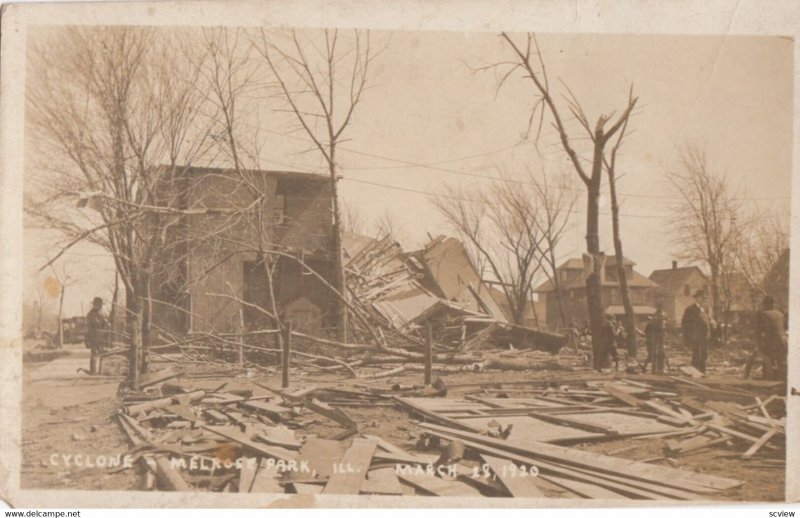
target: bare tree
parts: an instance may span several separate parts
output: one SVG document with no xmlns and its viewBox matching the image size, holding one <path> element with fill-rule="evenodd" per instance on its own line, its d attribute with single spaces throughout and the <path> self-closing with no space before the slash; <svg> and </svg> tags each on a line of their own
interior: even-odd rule
<svg viewBox="0 0 800 518">
<path fill-rule="evenodd" d="M 331 183 L 336 278 L 333 286 L 341 293 L 346 293 L 346 288 L 342 242 L 342 217 L 337 185 L 339 176 L 338 147 L 342 141 L 367 88 L 370 68 L 376 56 L 368 32 L 353 30 L 349 38 L 335 29 L 325 29 L 320 38 L 298 36 L 296 31 L 261 31 L 255 44 L 265 63 L 275 80 L 278 93 L 302 131 L 322 157 L 326 165 Z M 340 338 L 347 340 L 347 305 L 340 304 L 337 316 Z"/>
<path fill-rule="evenodd" d="M 129 377 L 135 387 L 139 373 L 147 369 L 146 347 L 150 344 L 153 283 L 161 267 L 168 227 L 174 226 L 187 209 L 182 204 L 182 194 L 174 184 L 166 185 L 183 163 L 189 163 L 209 152 L 209 132 L 201 111 L 202 104 L 195 87 L 198 71 L 173 50 L 177 48 L 173 36 L 157 36 L 152 29 L 127 27 L 83 27 L 51 31 L 49 40 L 41 41 L 33 59 L 28 101 L 29 117 L 43 152 L 37 187 L 26 202 L 26 212 L 42 226 L 60 231 L 66 241 L 43 268 L 50 264 L 76 243 L 87 241 L 105 248 L 111 255 L 125 291 L 126 326 L 130 349 Z"/>
<path fill-rule="evenodd" d="M 349 203 L 343 203 L 342 220 L 343 231 L 358 234 L 363 234 L 365 230 L 362 214 L 357 204 Z"/>
<path fill-rule="evenodd" d="M 542 174 L 542 181 L 533 183 L 536 196 L 536 202 L 541 210 L 541 218 L 537 218 L 535 222 L 544 237 L 544 244 L 542 248 L 546 267 L 542 269 L 546 277 L 553 286 L 558 306 L 561 325 L 565 328 L 571 325 L 566 314 L 561 286 L 561 280 L 558 275 L 558 259 L 556 251 L 561 240 L 564 235 L 577 199 L 577 193 L 569 188 L 566 182 L 562 181 L 555 184 L 551 184 L 546 174 Z"/>
<path fill-rule="evenodd" d="M 675 211 L 677 215 L 671 222 L 674 233 L 675 245 L 681 258 L 703 264 L 710 273 L 710 286 L 713 317 L 718 321 L 727 317 L 726 305 L 730 305 L 730 277 L 736 268 L 736 255 L 741 242 L 742 234 L 740 230 L 742 207 L 731 190 L 726 176 L 713 171 L 709 166 L 704 152 L 693 146 L 688 146 L 682 152 L 681 161 L 682 171 L 668 173 L 667 177 L 681 200 Z"/>
<path fill-rule="evenodd" d="M 586 278 L 588 311 L 593 341 L 597 348 L 603 316 L 601 293 L 601 270 L 603 263 L 601 256 L 599 237 L 599 200 L 604 166 L 608 158 L 607 145 L 627 122 L 637 102 L 637 98 L 630 94 L 624 111 L 615 116 L 615 112 L 600 115 L 592 127 L 578 100 L 568 89 L 567 108 L 579 123 L 589 138 L 591 159 L 585 160 L 581 158 L 575 145 L 579 138 L 570 134 L 553 96 L 544 61 L 534 34 L 527 34 L 521 44 L 506 32 L 499 35 L 512 54 L 512 60 L 486 67 L 502 71 L 499 87 L 516 72 L 521 73 L 522 78 L 529 81 L 536 99 L 528 122 L 531 128 L 538 115 L 538 131 L 541 132 L 545 114 L 549 113 L 563 149 L 567 155 L 577 175 L 584 185 L 587 193 L 586 245 L 587 253 L 592 260 L 592 271 Z"/>
<path fill-rule="evenodd" d="M 788 263 L 789 243 L 789 232 L 786 219 L 773 212 L 758 213 L 748 217 L 746 222 L 738 226 L 743 234 L 740 245 L 737 249 L 736 259 L 738 268 L 745 277 L 752 293 L 761 296 L 772 295 L 780 307 L 787 309 L 788 305 L 787 294 L 784 285 L 788 287 L 788 279 L 773 279 L 776 270 L 784 260 Z M 753 309 L 758 307 L 759 300 L 752 300 Z"/>
<path fill-rule="evenodd" d="M 568 195 L 541 182 L 530 171 L 525 180 L 516 180 L 505 176 L 486 191 L 475 190 L 471 192 L 458 188 L 449 188 L 444 195 L 431 198 L 432 202 L 453 228 L 485 265 L 503 291 L 514 323 L 523 324 L 530 304 L 534 279 L 542 270 L 543 264 L 555 264 L 555 252 L 548 247 L 558 243 L 566 225 L 574 200 Z"/>
<path fill-rule="evenodd" d="M 63 266 L 60 272 L 58 272 L 53 264 L 50 265 L 54 277 L 57 281 L 59 285 L 59 295 L 57 315 L 57 325 L 58 343 L 61 348 L 64 344 L 63 315 L 63 308 L 66 288 L 75 281 L 68 274 L 66 266 Z"/>
<path fill-rule="evenodd" d="M 604 162 L 608 178 L 611 204 L 613 238 L 615 253 L 617 275 L 623 306 L 625 311 L 624 326 L 626 334 L 627 349 L 630 356 L 635 356 L 637 347 L 637 331 L 635 323 L 635 315 L 628 288 L 627 272 L 626 268 L 620 229 L 619 206 L 616 187 L 617 177 L 617 153 L 624 138 L 629 120 L 625 120 L 618 134 L 617 139 L 610 152 L 610 157 Z"/>
</svg>

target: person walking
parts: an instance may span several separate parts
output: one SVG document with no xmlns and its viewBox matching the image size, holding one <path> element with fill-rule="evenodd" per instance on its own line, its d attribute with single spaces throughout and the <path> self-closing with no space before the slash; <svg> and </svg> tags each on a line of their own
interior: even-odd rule
<svg viewBox="0 0 800 518">
<path fill-rule="evenodd" d="M 705 292 L 699 289 L 694 295 L 694 303 L 685 309 L 681 322 L 684 344 L 692 349 L 692 366 L 700 372 L 705 373 L 710 333 L 710 321 L 704 307 L 706 300 Z"/>
</svg>

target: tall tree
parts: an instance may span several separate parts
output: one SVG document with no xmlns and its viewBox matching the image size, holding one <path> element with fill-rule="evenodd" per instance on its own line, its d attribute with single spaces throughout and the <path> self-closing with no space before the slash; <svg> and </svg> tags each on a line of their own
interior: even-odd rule
<svg viewBox="0 0 800 518">
<path fill-rule="evenodd" d="M 334 287 L 341 293 L 346 293 L 346 285 L 342 244 L 342 216 L 338 192 L 339 166 L 337 150 L 353 120 L 357 109 L 367 89 L 370 67 L 377 54 L 371 45 L 369 32 L 354 30 L 346 34 L 336 29 L 325 29 L 319 38 L 312 36 L 299 36 L 296 31 L 272 31 L 262 30 L 254 43 L 275 80 L 278 94 L 313 147 L 322 156 L 330 178 L 332 194 L 333 243 L 335 252 L 335 275 Z M 337 319 L 340 340 L 347 340 L 347 304 L 339 304 Z"/>
<path fill-rule="evenodd" d="M 716 172 L 709 166 L 705 153 L 696 147 L 688 146 L 681 151 L 680 170 L 667 173 L 667 177 L 680 199 L 671 223 L 678 256 L 686 260 L 698 262 L 704 265 L 710 275 L 710 287 L 713 317 L 718 321 L 726 318 L 726 307 L 730 302 L 730 277 L 736 268 L 736 255 L 741 242 L 742 207 L 732 191 L 726 175 Z"/>
<path fill-rule="evenodd" d="M 503 291 L 513 322 L 523 325 L 530 306 L 534 280 L 548 262 L 555 262 L 555 251 L 549 247 L 557 245 L 569 218 L 575 200 L 554 186 L 547 185 L 530 172 L 518 180 L 505 175 L 488 189 L 480 190 L 466 190 L 462 188 L 450 188 L 442 195 L 430 199 L 451 226 L 473 251 L 476 263 L 482 263 Z"/>
<path fill-rule="evenodd" d="M 557 184 L 551 184 L 547 174 L 542 174 L 542 181 L 533 183 L 536 197 L 536 201 L 540 208 L 541 217 L 535 221 L 544 238 L 544 244 L 543 249 L 545 266 L 542 271 L 553 286 L 558 307 L 561 326 L 566 329 L 572 325 L 567 316 L 564 304 L 561 280 L 558 275 L 558 257 L 556 252 L 559 244 L 565 232 L 577 199 L 577 193 L 571 189 L 563 177 Z"/>
<path fill-rule="evenodd" d="M 784 278 L 788 272 L 789 232 L 786 218 L 773 211 L 767 211 L 748 215 L 747 220 L 738 226 L 743 234 L 736 258 L 738 270 L 742 272 L 754 296 L 759 299 L 765 295 L 772 295 L 781 308 L 788 309 L 788 278 Z M 757 308 L 761 300 L 752 300 L 753 309 Z M 782 268 L 781 272 L 775 271 Z"/>
<path fill-rule="evenodd" d="M 617 175 L 616 169 L 617 163 L 617 154 L 626 132 L 628 121 L 626 120 L 619 131 L 617 139 L 611 150 L 610 157 L 604 162 L 608 178 L 612 216 L 612 229 L 615 254 L 617 275 L 623 307 L 625 311 L 624 326 L 626 333 L 626 345 L 629 356 L 635 356 L 637 347 L 637 332 L 635 324 L 635 315 L 628 288 L 627 272 L 626 268 L 621 235 L 619 212 L 619 202 L 616 189 Z"/>
<path fill-rule="evenodd" d="M 620 113 L 601 114 L 592 126 L 579 103 L 569 90 L 567 108 L 578 121 L 589 138 L 591 157 L 588 161 L 581 159 L 574 143 L 580 139 L 569 133 L 559 108 L 554 99 L 544 61 L 535 36 L 529 33 L 521 43 L 507 33 L 501 33 L 500 37 L 512 55 L 511 61 L 495 64 L 491 68 L 503 69 L 500 87 L 510 77 L 519 72 L 524 80 L 529 81 L 536 100 L 531 110 L 529 126 L 539 117 L 538 127 L 541 132 L 545 115 L 549 113 L 563 149 L 570 161 L 576 174 L 583 184 L 587 192 L 586 250 L 593 266 L 586 279 L 587 297 L 587 306 L 594 348 L 598 347 L 603 315 L 601 295 L 601 280 L 604 263 L 600 248 L 599 233 L 599 203 L 604 166 L 608 158 L 607 145 L 627 122 L 637 102 L 637 98 L 630 94 L 624 110 Z"/>
<path fill-rule="evenodd" d="M 161 268 L 168 227 L 175 224 L 184 212 L 181 193 L 164 185 L 168 179 L 174 177 L 181 163 L 190 163 L 207 152 L 209 141 L 195 84 L 198 71 L 174 51 L 174 35 L 157 35 L 152 29 L 128 27 L 73 27 L 53 31 L 33 49 L 28 94 L 29 119 L 40 151 L 37 170 L 37 185 L 26 201 L 26 212 L 39 226 L 61 232 L 64 242 L 43 269 L 80 241 L 89 241 L 109 251 L 124 288 L 126 325 L 130 349 L 129 378 L 135 387 L 139 374 L 147 368 L 146 349 L 151 339 L 152 288 Z"/>
</svg>

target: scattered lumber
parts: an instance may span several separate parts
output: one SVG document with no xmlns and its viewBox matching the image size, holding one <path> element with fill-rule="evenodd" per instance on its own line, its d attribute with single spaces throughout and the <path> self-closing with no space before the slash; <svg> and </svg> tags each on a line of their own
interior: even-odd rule
<svg viewBox="0 0 800 518">
<path fill-rule="evenodd" d="M 355 438 L 339 464 L 334 464 L 335 468 L 323 490 L 324 494 L 359 494 L 377 446 L 377 440 Z"/>
</svg>

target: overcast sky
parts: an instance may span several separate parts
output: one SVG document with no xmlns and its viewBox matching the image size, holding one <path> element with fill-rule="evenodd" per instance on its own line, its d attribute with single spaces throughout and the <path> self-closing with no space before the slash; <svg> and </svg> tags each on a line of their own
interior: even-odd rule
<svg viewBox="0 0 800 518">
<path fill-rule="evenodd" d="M 563 116 L 568 113 L 561 96 L 567 92 L 558 78 L 574 92 L 592 122 L 601 114 L 623 109 L 631 84 L 640 100 L 619 158 L 622 228 L 625 251 L 643 275 L 670 265 L 675 249 L 665 219 L 674 213 L 676 201 L 664 172 L 676 169 L 680 146 L 693 143 L 705 149 L 711 168 L 726 172 L 741 198 L 754 206 L 773 209 L 788 215 L 791 171 L 793 42 L 779 37 L 628 36 L 539 34 L 538 39 Z M 501 168 L 509 175 L 524 175 L 526 167 L 571 175 L 578 193 L 583 191 L 552 130 L 546 127 L 538 143 L 524 137 L 533 100 L 531 85 L 519 76 L 512 77 L 499 92 L 493 72 L 475 72 L 474 68 L 511 57 L 495 33 L 372 33 L 373 40 L 389 44 L 374 65 L 371 89 L 366 93 L 340 152 L 342 197 L 366 220 L 388 213 L 401 225 L 404 247 L 423 245 L 427 234 L 451 233 L 427 198 L 449 184 L 487 189 Z M 92 295 L 109 296 L 114 271 L 100 249 L 78 247 L 64 261 L 77 285 L 66 292 L 67 316 L 88 310 Z M 321 161 L 312 154 L 297 154 L 297 136 L 282 137 L 281 119 L 267 105 L 259 112 L 269 129 L 261 158 L 266 167 L 324 172 Z M 35 231 L 25 234 L 27 299 L 45 277 L 34 272 L 53 252 L 52 241 Z M 580 195 L 560 257 L 579 256 L 584 248 L 585 196 Z M 601 245 L 612 253 L 608 210 L 601 220 Z M 581 129 L 571 121 L 572 132 L 579 136 Z M 35 143 L 28 143 L 27 153 L 35 152 Z"/>
</svg>

